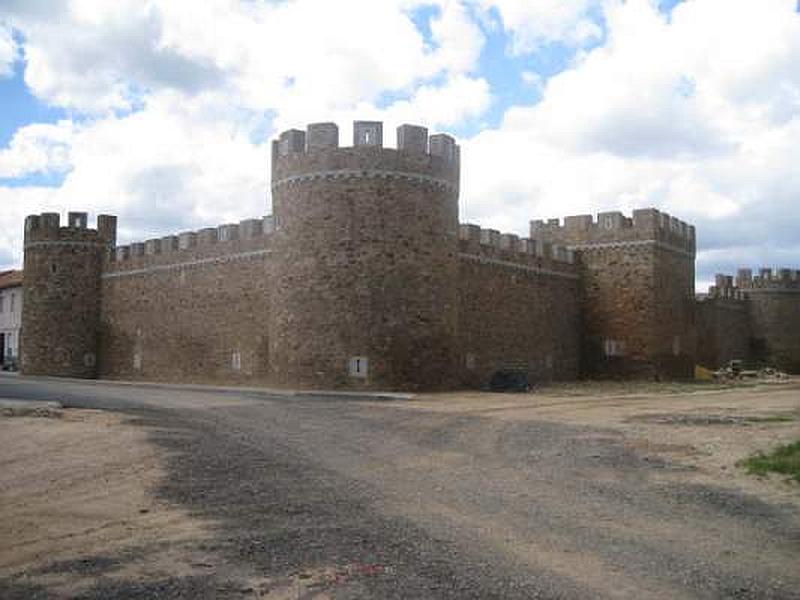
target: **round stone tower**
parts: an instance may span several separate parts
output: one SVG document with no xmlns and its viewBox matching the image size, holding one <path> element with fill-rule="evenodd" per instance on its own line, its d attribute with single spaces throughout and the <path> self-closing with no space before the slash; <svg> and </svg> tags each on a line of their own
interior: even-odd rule
<svg viewBox="0 0 800 600">
<path fill-rule="evenodd" d="M 23 305 L 21 344 L 21 367 L 24 374 L 90 378 L 96 375 L 97 336 L 99 319 L 99 299 L 100 276 L 103 257 L 116 242 L 116 217 L 104 215 L 98 216 L 98 229 L 87 229 L 87 213 L 69 213 L 67 227 L 60 227 L 60 215 L 55 213 L 28 216 L 25 223 Z"/>
<path fill-rule="evenodd" d="M 800 373 L 800 271 L 788 269 L 775 270 L 763 267 L 755 277 L 750 269 L 740 269 L 737 276 L 737 284 L 745 293 L 748 298 L 755 358 L 767 364 L 791 373 Z"/>
<path fill-rule="evenodd" d="M 273 144 L 272 169 L 272 197 L 276 228 L 270 336 L 270 368 L 275 381 L 296 385 L 390 388 L 446 387 L 454 385 L 456 360 L 459 149 L 450 135 L 430 135 L 424 127 L 404 125 L 397 129 L 397 150 L 382 147 L 382 122 L 354 122 L 353 146 L 340 148 L 338 127 L 332 123 L 311 124 L 306 131 L 287 130 Z"/>
</svg>

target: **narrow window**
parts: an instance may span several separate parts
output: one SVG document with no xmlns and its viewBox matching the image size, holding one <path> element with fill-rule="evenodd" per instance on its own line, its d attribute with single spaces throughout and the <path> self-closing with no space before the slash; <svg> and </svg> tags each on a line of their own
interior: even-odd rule
<svg viewBox="0 0 800 600">
<path fill-rule="evenodd" d="M 368 373 L 368 359 L 365 357 L 351 357 L 349 365 L 349 373 L 351 377 L 362 378 L 366 378 Z"/>
<path fill-rule="evenodd" d="M 617 340 L 606 338 L 603 343 L 603 352 L 606 357 L 620 357 L 624 355 L 624 346 L 622 342 Z"/>
</svg>

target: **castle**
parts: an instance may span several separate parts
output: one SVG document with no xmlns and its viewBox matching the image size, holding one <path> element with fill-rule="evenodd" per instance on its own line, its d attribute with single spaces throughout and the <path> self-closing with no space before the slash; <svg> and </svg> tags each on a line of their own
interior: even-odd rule
<svg viewBox="0 0 800 600">
<path fill-rule="evenodd" d="M 435 389 L 485 385 L 497 371 L 524 371 L 531 381 L 570 380 L 579 376 L 691 378 L 698 358 L 711 367 L 731 358 L 754 357 L 800 371 L 800 271 L 761 272 L 756 278 L 741 270 L 736 283 L 722 276 L 708 299 L 698 303 L 694 296 L 695 228 L 655 209 L 635 210 L 630 218 L 616 212 L 531 223 L 529 239 L 458 222 L 460 150 L 453 137 L 408 124 L 397 128 L 397 149 L 384 148 L 382 122 L 356 121 L 352 147 L 340 147 L 338 126 L 328 122 L 282 133 L 272 144 L 272 215 L 121 246 L 116 245 L 116 217 L 99 215 L 96 229 L 88 229 L 86 213 L 70 213 L 65 228 L 54 213 L 29 216 L 25 221 L 24 300 L 21 370 L 29 374 L 171 381 L 246 382 L 280 386 L 404 389 Z"/>
</svg>

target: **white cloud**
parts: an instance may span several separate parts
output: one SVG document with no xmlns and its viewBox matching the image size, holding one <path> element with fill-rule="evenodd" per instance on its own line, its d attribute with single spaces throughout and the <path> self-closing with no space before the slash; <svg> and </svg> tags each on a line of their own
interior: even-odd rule
<svg viewBox="0 0 800 600">
<path fill-rule="evenodd" d="M 124 117 L 109 117 L 86 128 L 74 141 L 72 147 L 73 168 L 60 188 L 60 195 L 65 198 L 89 199 L 120 215 L 122 226 L 131 237 L 169 228 L 193 226 L 264 214 L 267 184 L 267 144 L 251 143 L 248 130 L 238 130 L 235 119 L 219 117 L 224 99 L 213 95 L 198 96 L 192 102 L 177 93 L 164 93 L 149 100 L 146 109 Z"/>
<path fill-rule="evenodd" d="M 69 153 L 74 127 L 71 121 L 62 121 L 57 124 L 35 124 L 22 127 L 16 131 L 8 147 L 0 150 L 0 178 L 15 178 L 38 173 L 54 173 L 63 172 L 69 169 L 71 165 Z"/>
<path fill-rule="evenodd" d="M 69 210 L 86 210 L 120 215 L 120 240 L 133 241 L 184 229 L 217 224 L 265 214 L 268 182 L 268 144 L 250 141 L 250 127 L 240 128 L 233 111 L 225 112 L 225 98 L 209 93 L 189 99 L 176 92 L 165 92 L 149 98 L 146 108 L 130 115 L 105 117 L 75 128 L 68 121 L 57 126 L 36 125 L 22 129 L 0 159 L 0 167 L 27 168 L 27 173 L 69 167 L 63 182 L 59 187 L 0 187 L 0 230 L 6 231 L 3 244 L 15 249 L 15 259 L 20 260 L 22 218 L 27 214 L 51 210 L 64 213 Z"/>
<path fill-rule="evenodd" d="M 53 4 L 53 15 L 42 12 L 9 12 L 7 18 L 25 35 L 25 81 L 35 95 L 51 104 L 84 112 L 102 113 L 114 109 L 130 109 L 143 92 L 165 88 L 178 89 L 192 94 L 219 85 L 225 77 L 213 62 L 202 57 L 192 57 L 184 55 L 162 42 L 165 24 L 162 15 L 153 2 L 140 2 L 136 0 L 120 0 L 113 3 L 81 0 Z"/>
<path fill-rule="evenodd" d="M 51 188 L 37 187 L 4 187 L 0 185 L 0 241 L 0 270 L 22 267 L 22 247 L 24 220 L 26 215 L 55 210 L 66 210 L 66 206 L 60 206 L 54 198 L 55 190 Z"/>
<path fill-rule="evenodd" d="M 545 80 L 543 78 L 538 72 L 526 70 L 521 73 L 522 81 L 527 85 L 532 87 L 536 89 L 541 89 Z"/>
<path fill-rule="evenodd" d="M 434 128 L 451 127 L 469 118 L 480 116 L 488 107 L 492 98 L 488 82 L 482 78 L 475 78 L 459 75 L 450 78 L 440 86 L 420 86 L 410 99 L 393 103 L 384 110 L 378 112 L 378 118 L 397 123 L 417 123 Z M 355 112 L 352 117 L 358 117 Z"/>
<path fill-rule="evenodd" d="M 599 25 L 593 21 L 589 15 L 590 9 L 598 7 L 602 0 L 477 0 L 484 9 L 497 9 L 504 28 L 512 34 L 512 51 L 517 54 L 531 52 L 549 43 L 558 42 L 574 46 L 581 46 L 598 39 L 603 35 Z"/>
<path fill-rule="evenodd" d="M 0 78 L 11 76 L 13 74 L 14 64 L 17 59 L 19 54 L 17 45 L 10 27 L 0 21 Z"/>
<path fill-rule="evenodd" d="M 485 40 L 484 36 L 479 26 L 469 15 L 464 3 L 454 0 L 442 0 L 440 8 L 440 15 L 431 22 L 431 31 L 438 48 L 434 53 L 433 60 L 437 68 L 446 71 L 457 73 L 466 73 L 474 70 L 478 62 Z"/>
<path fill-rule="evenodd" d="M 434 46 L 429 48 L 409 12 L 424 2 L 403 0 L 375 2 L 371 0 L 344 0 L 337 2 L 300 0 L 284 3 L 256 3 L 221 0 L 198 2 L 186 0 L 121 0 L 115 3 L 97 0 L 66 0 L 53 6 L 58 18 L 41 11 L 14 6 L 0 13 L 26 35 L 26 82 L 38 97 L 59 106 L 97 113 L 134 107 L 143 95 L 170 88 L 191 95 L 210 90 L 225 90 L 232 101 L 252 110 L 309 115 L 339 109 L 364 101 L 373 101 L 387 91 L 407 91 L 436 76 L 466 74 L 475 68 L 484 40 L 480 29 L 470 18 L 461 0 L 433 0 L 440 13 L 430 22 Z"/>
</svg>

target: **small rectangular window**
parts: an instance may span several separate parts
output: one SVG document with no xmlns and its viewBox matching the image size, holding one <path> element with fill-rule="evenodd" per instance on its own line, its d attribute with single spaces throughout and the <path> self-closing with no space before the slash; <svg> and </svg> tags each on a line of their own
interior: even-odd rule
<svg viewBox="0 0 800 600">
<path fill-rule="evenodd" d="M 351 357 L 349 364 L 349 373 L 351 377 L 362 378 L 366 378 L 368 374 L 368 361 L 367 357 L 360 356 L 358 357 Z"/>
<path fill-rule="evenodd" d="M 624 352 L 624 346 L 623 342 L 616 340 L 606 338 L 603 342 L 603 350 L 605 357 L 616 357 L 623 356 Z"/>
<path fill-rule="evenodd" d="M 13 293 L 11 293 L 10 298 L 10 312 L 12 312 L 13 314 L 15 307 L 15 294 Z"/>
</svg>

